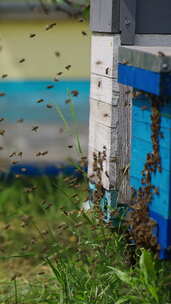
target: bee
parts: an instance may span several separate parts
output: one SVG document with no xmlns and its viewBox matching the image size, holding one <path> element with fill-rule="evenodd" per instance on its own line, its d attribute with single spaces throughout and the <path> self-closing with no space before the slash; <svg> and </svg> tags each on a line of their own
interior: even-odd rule
<svg viewBox="0 0 171 304">
<path fill-rule="evenodd" d="M 44 99 L 40 99 L 35 102 L 40 103 L 44 102 Z"/>
<path fill-rule="evenodd" d="M 105 74 L 108 75 L 109 73 L 109 68 L 108 66 L 105 70 Z"/>
<path fill-rule="evenodd" d="M 73 148 L 73 145 L 68 145 L 68 148 L 71 149 Z"/>
<path fill-rule="evenodd" d="M 48 151 L 45 151 L 40 154 L 43 155 L 43 156 L 48 154 Z"/>
<path fill-rule="evenodd" d="M 22 118 L 20 119 L 19 120 L 18 118 L 17 123 L 23 123 L 24 121 L 24 119 Z"/>
<path fill-rule="evenodd" d="M 104 115 L 103 113 L 103 117 L 109 117 L 109 114 L 105 113 Z"/>
<path fill-rule="evenodd" d="M 0 129 L 0 134 L 2 137 L 5 133 L 5 130 L 4 129 Z"/>
<path fill-rule="evenodd" d="M 79 21 L 81 23 L 85 22 L 84 21 L 84 19 L 83 18 L 79 18 L 78 22 Z"/>
<path fill-rule="evenodd" d="M 64 72 L 58 72 L 57 75 L 61 76 L 63 73 Z"/>
<path fill-rule="evenodd" d="M 49 108 L 53 108 L 53 105 L 49 104 L 47 104 L 46 107 Z"/>
<path fill-rule="evenodd" d="M 65 66 L 65 68 L 66 70 L 70 70 L 71 66 L 72 65 L 69 65 Z"/>
<path fill-rule="evenodd" d="M 45 88 L 49 89 L 54 88 L 54 85 L 49 85 Z"/>
<path fill-rule="evenodd" d="M 35 126 L 32 128 L 32 131 L 38 132 L 37 131 L 39 128 L 39 126 Z"/>
<path fill-rule="evenodd" d="M 71 93 L 74 97 L 77 97 L 79 94 L 80 93 L 76 90 L 72 90 Z"/>
<path fill-rule="evenodd" d="M 81 31 L 81 33 L 83 36 L 87 36 L 87 33 L 85 31 Z"/>
<path fill-rule="evenodd" d="M 56 51 L 55 54 L 56 57 L 60 57 L 61 55 L 59 51 Z"/>
<path fill-rule="evenodd" d="M 16 156 L 16 152 L 12 152 L 9 156 L 10 158 L 14 156 Z"/>
<path fill-rule="evenodd" d="M 8 224 L 4 226 L 4 230 L 8 230 L 11 226 L 12 225 Z"/>
<path fill-rule="evenodd" d="M 165 55 L 162 51 L 158 51 L 158 55 L 164 57 Z"/>
<path fill-rule="evenodd" d="M 12 161 L 12 164 L 15 165 L 19 162 L 17 161 Z"/>
<path fill-rule="evenodd" d="M 41 152 L 37 152 L 36 155 L 36 157 L 41 156 L 43 154 Z"/>
<path fill-rule="evenodd" d="M 72 102 L 72 100 L 70 99 L 66 99 L 68 100 L 65 100 L 66 105 L 67 104 Z"/>
<path fill-rule="evenodd" d="M 53 81 L 58 82 L 60 81 L 56 76 L 53 80 Z"/>
<path fill-rule="evenodd" d="M 36 35 L 37 34 L 33 34 L 33 33 L 29 35 L 30 38 L 34 38 Z"/>
<path fill-rule="evenodd" d="M 0 97 L 2 97 L 6 95 L 6 93 L 2 92 L 0 92 Z"/>
<path fill-rule="evenodd" d="M 25 58 L 23 58 L 19 60 L 19 63 L 22 63 L 26 61 Z"/>
<path fill-rule="evenodd" d="M 51 29 L 55 26 L 56 26 L 56 25 L 55 21 L 54 23 L 52 23 L 46 26 L 45 29 L 47 31 Z"/>
<path fill-rule="evenodd" d="M 96 65 L 98 65 L 102 64 L 102 61 L 98 60 L 97 62 L 96 60 Z"/>
<path fill-rule="evenodd" d="M 3 79 L 8 77 L 8 74 L 3 74 L 2 77 Z"/>
<path fill-rule="evenodd" d="M 4 149 L 1 145 L 0 148 L 0 150 L 3 150 Z"/>
<path fill-rule="evenodd" d="M 4 121 L 4 118 L 0 118 L 0 122 Z"/>
<path fill-rule="evenodd" d="M 36 273 L 39 275 L 44 275 L 46 273 L 42 271 L 43 272 Z"/>
<path fill-rule="evenodd" d="M 101 81 L 98 81 L 97 85 L 99 89 L 101 86 Z"/>
</svg>

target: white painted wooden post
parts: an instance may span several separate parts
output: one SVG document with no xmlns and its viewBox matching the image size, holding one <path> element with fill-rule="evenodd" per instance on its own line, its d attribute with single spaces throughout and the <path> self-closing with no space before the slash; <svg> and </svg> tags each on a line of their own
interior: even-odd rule
<svg viewBox="0 0 171 304">
<path fill-rule="evenodd" d="M 136 30 L 136 21 L 137 10 L 136 5 L 140 5 L 134 0 L 131 2 L 127 0 L 111 0 L 107 1 L 101 0 L 91 0 L 92 4 L 91 15 L 92 38 L 91 51 L 91 81 L 90 104 L 89 141 L 89 156 L 88 175 L 91 183 L 97 183 L 96 173 L 94 176 L 93 159 L 93 153 L 102 152 L 106 146 L 106 158 L 103 162 L 103 169 L 101 181 L 104 191 L 108 191 L 115 190 L 119 192 L 119 201 L 126 202 L 129 200 L 129 177 L 130 141 L 130 126 L 131 88 L 124 86 L 119 86 L 117 80 L 118 48 L 120 45 L 133 44 L 143 46 L 171 46 L 171 35 L 167 33 L 167 35 L 163 35 L 165 28 L 163 30 L 162 34 L 151 34 L 150 29 L 145 31 L 146 34 L 142 34 L 143 30 L 141 25 L 138 24 L 140 35 Z M 158 9 L 157 13 L 161 13 L 156 4 L 157 10 Z M 157 0 L 157 4 L 161 5 L 160 1 Z"/>
</svg>

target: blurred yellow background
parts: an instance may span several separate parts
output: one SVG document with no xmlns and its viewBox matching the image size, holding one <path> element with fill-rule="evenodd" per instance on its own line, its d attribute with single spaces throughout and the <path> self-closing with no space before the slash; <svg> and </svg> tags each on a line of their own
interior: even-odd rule
<svg viewBox="0 0 171 304">
<path fill-rule="evenodd" d="M 67 19 L 65 20 L 58 20 L 57 25 L 47 32 L 45 28 L 48 23 L 48 20 L 14 21 L 9 20 L 5 21 L 0 20 L 0 45 L 2 45 L 2 49 L 0 53 L 0 70 L 2 74 L 7 74 L 9 75 L 8 79 L 50 79 L 55 77 L 57 73 L 61 71 L 64 72 L 62 78 L 89 79 L 90 59 L 90 34 L 88 26 L 85 22 L 81 23 L 76 20 Z M 66 71 L 65 66 L 71 64 L 72 66 L 71 71 Z M 26 58 L 26 61 L 20 64 L 18 62 L 22 58 Z M 55 54 L 56 51 L 60 52 L 61 56 L 56 58 Z M 28 36 L 32 33 L 36 33 L 36 37 L 32 38 Z M 86 36 L 82 35 L 81 31 L 85 31 L 88 35 Z M 50 23 L 54 21 L 49 21 Z"/>
</svg>

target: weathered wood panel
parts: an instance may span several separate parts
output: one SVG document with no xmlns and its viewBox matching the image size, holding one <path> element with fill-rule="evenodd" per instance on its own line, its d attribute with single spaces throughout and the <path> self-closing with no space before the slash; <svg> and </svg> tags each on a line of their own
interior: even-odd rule
<svg viewBox="0 0 171 304">
<path fill-rule="evenodd" d="M 91 53 L 91 73 L 93 73 L 109 77 L 117 77 L 117 65 L 118 51 L 118 47 L 120 44 L 120 35 L 97 34 L 96 34 L 92 34 Z"/>
<path fill-rule="evenodd" d="M 110 0 L 105 1 L 103 0 L 91 0 L 91 11 L 90 16 L 91 30 L 97 32 L 119 33 L 120 29 L 120 23 L 119 19 L 120 11 L 120 0 L 114 0 L 116 1 Z"/>
<path fill-rule="evenodd" d="M 112 127 L 116 128 L 118 124 L 118 111 L 116 106 L 113 106 L 110 104 L 93 99 L 90 99 L 90 119 L 94 120 L 103 125 L 108 127 Z M 119 102 L 119 98 L 118 96 L 118 100 Z"/>
<path fill-rule="evenodd" d="M 135 31 L 136 21 L 136 2 L 138 7 L 138 4 L 136 0 L 120 0 L 120 22 L 121 36 L 121 40 L 122 44 L 129 45 L 134 44 Z"/>
<path fill-rule="evenodd" d="M 91 77 L 91 84 L 90 97 L 109 104 L 113 105 L 117 105 L 119 100 L 119 86 L 116 80 L 111 78 L 109 78 L 102 76 L 94 74 L 92 74 Z"/>
</svg>

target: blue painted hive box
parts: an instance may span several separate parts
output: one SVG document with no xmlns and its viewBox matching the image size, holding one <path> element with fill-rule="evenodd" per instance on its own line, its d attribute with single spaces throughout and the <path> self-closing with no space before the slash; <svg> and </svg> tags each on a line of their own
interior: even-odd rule
<svg viewBox="0 0 171 304">
<path fill-rule="evenodd" d="M 137 191 L 147 184 L 156 191 L 151 197 L 149 205 L 149 216 L 157 223 L 152 233 L 154 233 L 160 246 L 160 259 L 171 258 L 170 250 L 171 244 L 171 47 L 164 48 L 154 47 L 134 47 L 121 47 L 119 52 L 118 81 L 122 84 L 130 86 L 139 93 L 133 94 L 132 107 L 132 121 L 131 144 L 130 175 L 130 185 Z M 152 161 L 157 155 L 158 163 L 154 164 Z M 148 169 L 150 171 L 148 184 L 146 177 L 148 174 Z M 156 120 L 157 112 L 160 117 Z"/>
</svg>

